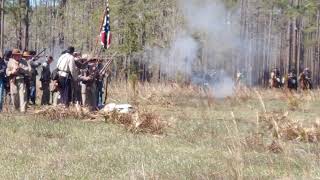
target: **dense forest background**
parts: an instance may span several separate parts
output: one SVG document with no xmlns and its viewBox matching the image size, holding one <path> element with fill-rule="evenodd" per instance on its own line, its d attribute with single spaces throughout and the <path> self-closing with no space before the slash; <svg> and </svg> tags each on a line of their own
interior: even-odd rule
<svg viewBox="0 0 320 180">
<path fill-rule="evenodd" d="M 132 78 L 136 78 L 142 81 L 177 81 L 201 83 L 208 76 L 220 72 L 233 79 L 239 70 L 246 74 L 247 83 L 253 85 L 265 85 L 269 77 L 269 73 L 272 68 L 277 67 L 285 74 L 291 69 L 295 69 L 299 73 L 306 67 L 310 68 L 313 73 L 313 79 L 316 84 L 320 84 L 320 39 L 320 4 L 319 0 L 184 0 L 110 0 L 112 40 L 112 47 L 101 55 L 114 55 L 113 78 L 120 80 L 126 80 Z M 96 41 L 103 12 L 107 2 L 102 0 L 2 0 L 1 31 L 1 46 L 2 50 L 9 48 L 32 49 L 39 50 L 45 47 L 49 49 L 49 53 L 56 58 L 66 46 L 73 45 L 83 53 L 91 53 L 96 47 Z"/>
</svg>

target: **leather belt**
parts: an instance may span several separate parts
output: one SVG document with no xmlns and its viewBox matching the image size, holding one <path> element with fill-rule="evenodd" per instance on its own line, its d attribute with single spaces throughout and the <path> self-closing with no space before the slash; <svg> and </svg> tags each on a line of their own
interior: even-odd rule
<svg viewBox="0 0 320 180">
<path fill-rule="evenodd" d="M 15 79 L 17 80 L 24 79 L 24 77 L 22 76 L 17 76 Z"/>
<path fill-rule="evenodd" d="M 68 77 L 69 75 L 69 73 L 68 72 L 60 71 L 58 72 L 59 76 L 64 77 Z"/>
</svg>

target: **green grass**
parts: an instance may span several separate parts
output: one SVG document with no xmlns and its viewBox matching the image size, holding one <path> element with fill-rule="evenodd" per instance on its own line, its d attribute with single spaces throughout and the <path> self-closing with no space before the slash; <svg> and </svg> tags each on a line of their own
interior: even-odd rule
<svg viewBox="0 0 320 180">
<path fill-rule="evenodd" d="M 206 99 L 182 95 L 167 97 L 175 105 L 165 106 L 158 101 L 146 102 L 138 98 L 140 107 L 154 109 L 161 117 L 169 122 L 170 126 L 166 128 L 164 135 L 140 134 L 132 134 L 119 125 L 109 124 L 102 122 L 87 122 L 69 119 L 58 121 L 51 121 L 32 116 L 2 116 L 0 120 L 0 179 L 138 179 L 252 179 L 273 179 L 278 178 L 301 179 L 315 179 L 320 178 L 320 149 L 318 143 L 305 143 L 293 141 L 281 141 L 284 151 L 278 154 L 270 152 L 266 149 L 257 149 L 244 145 L 245 139 L 258 131 L 256 123 L 256 113 L 261 111 L 259 101 L 255 99 L 236 103 L 232 99 L 218 100 L 210 107 L 206 105 Z M 302 109 L 290 112 L 290 117 L 312 122 L 320 115 L 318 109 L 320 102 L 316 101 L 303 105 L 307 111 Z M 268 99 L 264 101 L 268 110 L 288 110 L 288 105 L 284 100 Z M 272 139 L 266 136 L 264 140 L 265 146 L 271 144 Z M 231 112 L 234 112 L 235 120 L 231 117 Z"/>
</svg>

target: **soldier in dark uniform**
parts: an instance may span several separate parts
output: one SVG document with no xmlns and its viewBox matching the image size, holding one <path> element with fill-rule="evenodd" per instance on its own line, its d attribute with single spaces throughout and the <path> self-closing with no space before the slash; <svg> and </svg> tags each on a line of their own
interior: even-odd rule
<svg viewBox="0 0 320 180">
<path fill-rule="evenodd" d="M 288 75 L 288 81 L 287 79 L 288 89 L 291 90 L 297 90 L 298 86 L 298 81 L 295 70 L 291 70 Z"/>
<path fill-rule="evenodd" d="M 103 83 L 105 76 L 104 74 L 99 74 L 99 76 L 96 82 L 97 82 L 97 107 L 101 107 L 103 104 L 103 93 L 104 95 L 103 88 Z M 104 65 L 103 65 L 101 60 L 99 60 L 97 69 L 99 73 L 101 71 Z"/>
<path fill-rule="evenodd" d="M 7 81 L 6 71 L 7 65 L 3 57 L 2 59 L 1 57 L 0 62 L 0 112 L 2 112 L 4 101 L 6 93 L 5 94 Z"/>
<path fill-rule="evenodd" d="M 74 104 L 78 105 L 82 104 L 81 89 L 81 81 L 78 79 L 77 79 L 73 81 L 73 100 Z M 76 66 L 75 70 L 77 71 L 77 74 L 81 74 L 82 70 L 84 67 L 84 62 L 86 59 L 87 58 L 83 56 L 82 57 L 80 53 L 76 52 L 74 53 L 75 61 L 75 66 Z"/>
<path fill-rule="evenodd" d="M 41 65 L 42 68 L 40 80 L 41 84 L 41 89 L 43 92 L 41 100 L 41 105 L 50 105 L 50 88 L 51 76 L 50 65 L 53 61 L 53 57 L 51 56 L 49 56 L 45 62 Z"/>
<path fill-rule="evenodd" d="M 27 102 L 28 104 L 31 100 L 32 105 L 35 105 L 36 103 L 36 78 L 38 74 L 37 69 L 41 64 L 42 63 L 37 62 L 36 63 L 37 59 L 33 57 L 37 54 L 36 53 L 35 51 L 25 51 L 23 54 L 23 58 L 25 58 L 30 65 L 31 67 L 31 71 L 30 75 L 28 79 L 26 79 L 27 97 Z"/>
<path fill-rule="evenodd" d="M 10 86 L 9 79 L 8 77 L 4 80 L 6 80 L 5 85 L 5 96 L 4 94 L 5 100 L 4 99 L 5 103 L 9 104 L 11 103 L 10 92 Z M 6 67 L 8 63 L 10 58 L 12 58 L 12 50 L 7 50 L 9 49 L 5 50 L 3 60 L 4 58 L 4 61 L 6 65 Z"/>
</svg>

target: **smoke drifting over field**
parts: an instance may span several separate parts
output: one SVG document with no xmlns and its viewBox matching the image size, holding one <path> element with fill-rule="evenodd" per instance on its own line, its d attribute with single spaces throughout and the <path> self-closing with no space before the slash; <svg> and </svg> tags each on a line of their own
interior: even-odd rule
<svg viewBox="0 0 320 180">
<path fill-rule="evenodd" d="M 184 77 L 188 76 L 192 76 L 192 68 L 193 64 L 197 58 L 197 53 L 199 49 L 199 45 L 197 41 L 191 36 L 186 32 L 179 32 L 175 38 L 171 42 L 169 48 L 153 48 L 152 51 L 154 59 L 153 63 L 160 64 L 163 73 L 170 77 L 168 78 L 176 77 L 177 74 L 183 75 Z"/>
<path fill-rule="evenodd" d="M 158 63 L 161 67 L 161 71 L 172 77 L 177 77 L 177 73 L 185 77 L 189 77 L 192 83 L 199 85 L 208 85 L 214 91 L 213 94 L 217 97 L 221 98 L 232 95 L 234 84 L 232 78 L 234 72 L 230 72 L 230 70 L 224 67 L 232 67 L 232 52 L 240 43 L 237 33 L 239 32 L 235 27 L 237 23 L 231 21 L 231 15 L 220 1 L 216 0 L 212 1 L 204 0 L 200 2 L 195 0 L 179 0 L 177 4 L 185 23 L 183 27 L 176 27 L 176 34 L 170 44 L 170 47 L 166 49 L 153 49 L 154 62 Z"/>
</svg>

